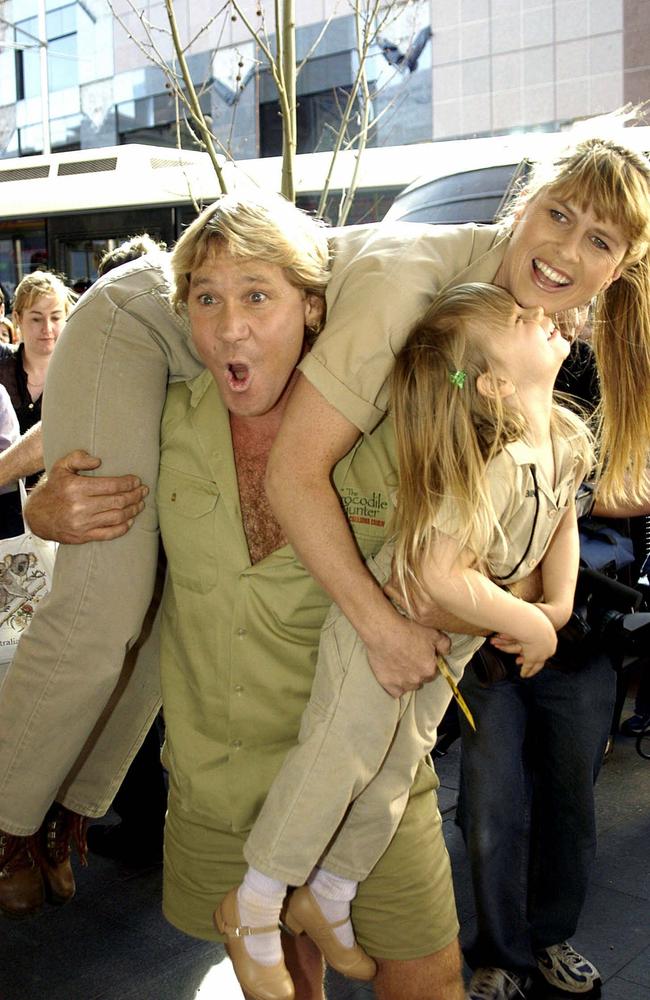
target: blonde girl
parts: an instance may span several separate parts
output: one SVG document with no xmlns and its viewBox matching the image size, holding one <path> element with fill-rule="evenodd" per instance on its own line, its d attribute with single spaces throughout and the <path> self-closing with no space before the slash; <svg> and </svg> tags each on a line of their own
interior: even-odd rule
<svg viewBox="0 0 650 1000">
<path fill-rule="evenodd" d="M 396 433 L 400 482 L 393 543 L 387 543 L 369 566 L 382 583 L 389 576 L 393 553 L 402 590 L 402 614 L 424 597 L 479 630 L 510 633 L 522 644 L 519 659 L 524 674 L 533 676 L 556 650 L 555 624 L 570 617 L 577 570 L 577 532 L 573 495 L 592 458 L 583 422 L 553 401 L 553 384 L 570 346 L 541 308 L 521 309 L 507 292 L 487 284 L 460 285 L 438 297 L 399 353 L 392 379 L 392 411 Z M 245 855 L 251 866 L 241 887 L 225 896 L 214 915 L 220 931 L 230 936 L 230 952 L 243 988 L 262 1000 L 294 994 L 280 954 L 279 931 L 268 932 L 277 921 L 287 885 L 304 886 L 290 896 L 285 922 L 290 929 L 311 935 L 333 967 L 354 978 L 372 978 L 376 965 L 355 942 L 348 914 L 351 899 L 390 842 L 404 810 L 416 767 L 435 742 L 436 727 L 450 699 L 450 688 L 442 675 L 417 692 L 393 700 L 373 678 L 363 644 L 336 606 L 324 625 L 311 701 L 303 717 L 299 745 L 290 752 L 245 846 Z M 532 558 L 543 566 L 544 602 L 536 606 L 518 600 L 492 580 L 513 582 L 528 574 Z M 470 656 L 485 640 L 478 635 L 453 635 L 447 663 L 457 681 Z M 255 929 L 257 936 L 241 935 L 241 926 Z"/>
</svg>

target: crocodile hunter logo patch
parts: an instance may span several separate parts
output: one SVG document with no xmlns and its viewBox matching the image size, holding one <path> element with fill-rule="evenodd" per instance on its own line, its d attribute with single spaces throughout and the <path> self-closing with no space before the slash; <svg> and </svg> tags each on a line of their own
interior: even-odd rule
<svg viewBox="0 0 650 1000">
<path fill-rule="evenodd" d="M 389 500 L 380 492 L 376 491 L 366 494 L 360 492 L 353 488 L 344 488 L 341 492 L 341 497 L 347 518 L 351 522 L 375 526 L 383 528 L 386 522 Z"/>
</svg>

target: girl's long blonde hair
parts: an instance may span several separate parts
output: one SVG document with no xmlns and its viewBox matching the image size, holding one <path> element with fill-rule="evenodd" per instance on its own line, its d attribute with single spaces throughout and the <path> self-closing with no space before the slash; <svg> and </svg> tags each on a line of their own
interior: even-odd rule
<svg viewBox="0 0 650 1000">
<path fill-rule="evenodd" d="M 592 340 L 599 373 L 601 396 L 597 433 L 599 461 L 602 471 L 598 497 L 606 502 L 624 498 L 638 502 L 643 495 L 648 452 L 650 448 L 650 247 L 650 163 L 646 157 L 611 139 L 588 138 L 550 162 L 537 164 L 507 207 L 502 222 L 506 229 L 512 228 L 516 218 L 531 200 L 543 191 L 573 201 L 584 210 L 590 207 L 599 219 L 613 221 L 622 229 L 629 246 L 621 265 L 621 277 L 594 298 L 592 313 Z"/>
<path fill-rule="evenodd" d="M 395 519 L 395 568 L 407 609 L 411 610 L 414 600 L 424 592 L 422 567 L 429 554 L 435 532 L 434 521 L 443 499 L 457 504 L 459 522 L 466 526 L 458 542 L 459 548 L 470 548 L 480 565 L 496 536 L 501 534 L 486 478 L 486 465 L 509 442 L 525 437 L 528 429 L 524 415 L 512 405 L 504 403 L 499 394 L 483 395 L 477 390 L 478 375 L 498 376 L 482 343 L 487 343 L 493 326 L 503 326 L 512 316 L 515 304 L 510 294 L 493 285 L 475 283 L 456 286 L 439 294 L 409 336 L 398 355 L 391 380 L 391 408 L 395 427 L 399 478 L 399 495 Z M 554 404 L 552 419 L 553 431 L 573 441 L 584 470 L 590 467 L 591 457 L 588 435 L 582 420 L 565 408 Z M 465 375 L 462 387 L 451 376 L 459 371 Z"/>
</svg>

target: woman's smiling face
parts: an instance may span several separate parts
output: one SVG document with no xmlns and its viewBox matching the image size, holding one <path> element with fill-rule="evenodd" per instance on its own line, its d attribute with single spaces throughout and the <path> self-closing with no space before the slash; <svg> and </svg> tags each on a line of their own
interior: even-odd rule
<svg viewBox="0 0 650 1000">
<path fill-rule="evenodd" d="M 614 221 L 598 219 L 592 209 L 580 207 L 574 200 L 554 195 L 551 189 L 542 189 L 527 205 L 515 223 L 510 242 L 494 283 L 507 289 L 522 306 L 541 306 L 549 316 L 561 310 L 584 305 L 620 276 L 622 263 L 629 245 L 621 228 Z"/>
</svg>

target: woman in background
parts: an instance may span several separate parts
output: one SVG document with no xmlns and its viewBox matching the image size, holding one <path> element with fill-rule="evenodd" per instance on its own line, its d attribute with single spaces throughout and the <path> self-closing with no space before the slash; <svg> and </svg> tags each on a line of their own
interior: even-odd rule
<svg viewBox="0 0 650 1000">
<path fill-rule="evenodd" d="M 40 420 L 42 395 L 51 355 L 74 302 L 72 293 L 57 275 L 44 271 L 37 271 L 22 279 L 16 289 L 14 300 L 13 318 L 16 331 L 19 335 L 19 344 L 0 343 L 0 384 L 6 388 L 18 419 L 20 434 L 24 433 Z M 17 512 L 20 517 L 18 535 L 23 531 L 18 491 L 14 491 L 13 518 Z M 34 485 L 39 475 L 35 474 L 27 480 L 26 486 Z"/>
</svg>

